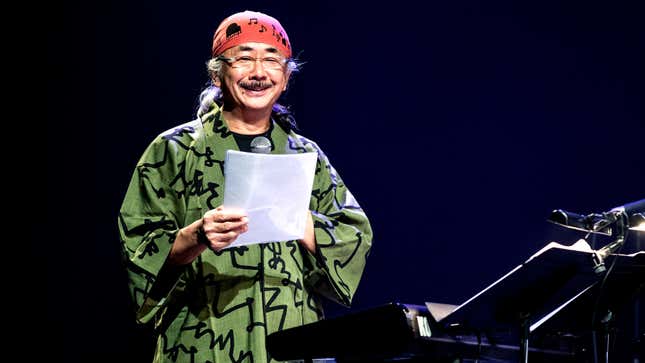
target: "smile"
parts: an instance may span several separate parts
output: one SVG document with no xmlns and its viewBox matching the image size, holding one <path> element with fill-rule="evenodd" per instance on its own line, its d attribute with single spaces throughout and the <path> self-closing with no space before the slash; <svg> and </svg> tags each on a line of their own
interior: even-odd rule
<svg viewBox="0 0 645 363">
<path fill-rule="evenodd" d="M 240 87 L 241 87 L 246 90 L 253 92 L 261 92 L 273 86 L 269 83 L 265 82 L 253 82 L 245 83 L 247 82 L 243 83 L 240 83 Z"/>
</svg>

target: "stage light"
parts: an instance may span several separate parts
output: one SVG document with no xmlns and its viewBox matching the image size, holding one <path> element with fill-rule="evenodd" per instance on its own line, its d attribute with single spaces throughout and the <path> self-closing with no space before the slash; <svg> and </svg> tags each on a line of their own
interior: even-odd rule
<svg viewBox="0 0 645 363">
<path fill-rule="evenodd" d="M 645 232 L 645 213 L 636 213 L 629 217 L 629 229 L 641 232 Z"/>
</svg>

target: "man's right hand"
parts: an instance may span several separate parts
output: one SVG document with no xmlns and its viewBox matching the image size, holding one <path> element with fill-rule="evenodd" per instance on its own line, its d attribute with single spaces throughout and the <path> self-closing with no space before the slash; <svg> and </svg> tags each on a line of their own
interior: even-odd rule
<svg viewBox="0 0 645 363">
<path fill-rule="evenodd" d="M 227 209 L 222 206 L 216 208 L 205 213 L 202 222 L 201 228 L 207 244 L 209 248 L 218 251 L 228 246 L 237 239 L 240 234 L 248 231 L 248 217 L 243 211 L 235 209 Z"/>
<path fill-rule="evenodd" d="M 207 248 L 218 251 L 228 246 L 235 241 L 240 234 L 248 231 L 248 219 L 245 213 L 239 210 L 229 209 L 220 206 L 205 213 L 202 219 L 198 220 L 179 230 L 169 255 L 168 262 L 172 265 L 176 266 L 189 264 Z"/>
</svg>

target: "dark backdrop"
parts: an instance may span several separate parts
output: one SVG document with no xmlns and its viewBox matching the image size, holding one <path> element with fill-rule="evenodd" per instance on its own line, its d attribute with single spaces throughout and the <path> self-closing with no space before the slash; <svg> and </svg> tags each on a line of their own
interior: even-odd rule
<svg viewBox="0 0 645 363">
<path fill-rule="evenodd" d="M 206 67 L 213 30 L 226 15 L 246 9 L 266 12 L 281 20 L 300 59 L 306 62 L 284 99 L 292 105 L 302 133 L 318 142 L 370 217 L 375 235 L 372 254 L 352 309 L 360 309 L 394 301 L 417 303 L 432 301 L 459 304 L 526 259 L 550 240 L 571 243 L 582 236 L 544 222 L 552 209 L 561 208 L 580 213 L 600 212 L 645 197 L 645 85 L 645 43 L 642 7 L 623 1 L 449 1 L 422 5 L 406 0 L 380 5 L 325 1 L 240 2 L 225 5 L 212 1 L 110 1 L 91 3 L 70 0 L 47 8 L 47 183 L 49 243 L 36 251 L 39 288 L 35 293 L 34 308 L 46 314 L 47 341 L 63 361 L 150 361 L 150 344 L 146 329 L 135 326 L 119 252 L 116 215 L 136 162 L 149 141 L 162 131 L 193 118 L 199 93 L 207 81 Z M 638 237 L 630 234 L 626 249 L 637 249 Z M 329 306 L 330 317 L 351 310 Z"/>
</svg>

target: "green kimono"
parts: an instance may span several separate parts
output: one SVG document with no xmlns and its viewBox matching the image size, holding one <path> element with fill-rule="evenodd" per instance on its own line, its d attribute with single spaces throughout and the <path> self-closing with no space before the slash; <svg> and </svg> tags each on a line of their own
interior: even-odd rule
<svg viewBox="0 0 645 363">
<path fill-rule="evenodd" d="M 149 146 L 137 165 L 119 214 L 119 229 L 129 277 L 129 287 L 137 308 L 137 320 L 142 323 L 152 322 L 159 333 L 154 362 L 269 362 L 271 358 L 265 348 L 265 337 L 273 332 L 317 321 L 323 317 L 319 296 L 324 296 L 348 307 L 359 283 L 371 245 L 372 233 L 368 219 L 325 156 L 315 143 L 275 124 L 271 136 L 277 153 L 318 152 L 315 178 L 309 206 L 313 216 L 317 247 L 315 255 L 309 252 L 296 241 L 286 241 L 229 248 L 219 252 L 206 250 L 191 264 L 175 270 L 164 265 L 178 230 L 202 217 L 205 212 L 222 204 L 224 185 L 223 173 L 226 150 L 238 150 L 235 139 L 226 126 L 218 106 L 214 105 L 197 119 L 161 134 Z"/>
</svg>

